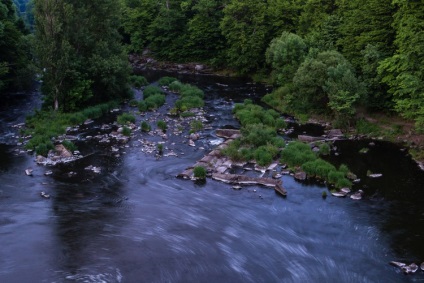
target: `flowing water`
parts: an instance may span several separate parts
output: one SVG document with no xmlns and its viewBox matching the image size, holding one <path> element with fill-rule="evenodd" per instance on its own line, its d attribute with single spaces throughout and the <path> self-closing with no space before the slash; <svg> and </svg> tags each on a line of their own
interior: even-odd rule
<svg viewBox="0 0 424 283">
<path fill-rule="evenodd" d="M 232 104 L 247 98 L 256 99 L 266 91 L 265 87 L 240 80 L 186 75 L 179 78 L 183 81 L 195 84 L 205 90 L 211 130 L 206 130 L 196 148 L 176 144 L 179 156 L 158 159 L 141 151 L 135 140 L 116 157 L 100 146 L 87 142 L 79 142 L 80 151 L 91 156 L 75 163 L 54 168 L 39 167 L 33 162 L 34 157 L 26 153 L 19 153 L 13 125 L 23 121 L 26 114 L 38 107 L 40 99 L 38 93 L 7 97 L 8 103 L 0 105 L 0 282 L 419 282 L 424 281 L 424 271 L 407 276 L 388 264 L 392 260 L 421 263 L 424 259 L 424 195 L 423 190 L 424 174 L 398 146 L 378 141 L 366 155 L 357 153 L 370 141 L 340 141 L 336 143 L 339 155 L 330 157 L 335 164 L 346 163 L 362 180 L 358 187 L 365 190 L 365 198 L 360 201 L 330 197 L 323 199 L 320 194 L 327 188 L 314 184 L 302 184 L 287 176 L 283 176 L 283 183 L 288 192 L 287 198 L 279 197 L 272 189 L 261 187 L 246 187 L 239 191 L 232 190 L 231 186 L 208 179 L 204 185 L 174 177 L 214 147 L 214 129 L 221 127 L 239 127 L 231 113 Z M 92 174 L 82 169 L 89 165 L 101 166 L 101 174 Z M 366 170 L 384 174 L 380 179 L 366 178 Z M 155 72 L 144 74 L 152 81 L 164 74 Z M 30 167 L 34 168 L 33 177 L 25 176 L 24 170 Z M 41 190 L 51 195 L 50 200 L 40 197 Z M 44 176 L 45 170 L 53 170 L 53 176 Z M 78 175 L 68 175 L 72 171 Z"/>
</svg>

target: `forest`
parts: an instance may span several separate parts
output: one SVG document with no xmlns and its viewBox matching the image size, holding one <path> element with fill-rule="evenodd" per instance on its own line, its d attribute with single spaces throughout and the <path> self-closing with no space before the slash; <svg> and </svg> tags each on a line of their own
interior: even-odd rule
<svg viewBox="0 0 424 283">
<path fill-rule="evenodd" d="M 424 47 L 424 5 L 418 0 L 268 0 L 264 1 L 244 0 L 178 0 L 64 1 L 42 0 L 22 1 L 2 0 L 0 7 L 0 87 L 4 89 L 27 87 L 30 74 L 41 76 L 46 103 L 49 107 L 67 112 L 115 98 L 130 96 L 128 81 L 131 71 L 126 57 L 130 53 L 141 53 L 148 49 L 155 59 L 176 62 L 200 62 L 218 69 L 230 69 L 240 75 L 247 75 L 274 85 L 274 91 L 262 99 L 280 112 L 293 114 L 314 113 L 334 118 L 335 123 L 341 126 L 351 126 L 358 109 L 383 112 L 391 115 L 395 113 L 414 122 L 418 131 L 424 131 Z"/>
</svg>

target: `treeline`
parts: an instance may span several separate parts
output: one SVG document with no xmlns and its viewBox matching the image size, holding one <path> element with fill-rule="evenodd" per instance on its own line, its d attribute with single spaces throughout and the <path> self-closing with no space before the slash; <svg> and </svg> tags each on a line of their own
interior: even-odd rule
<svg viewBox="0 0 424 283">
<path fill-rule="evenodd" d="M 1 0 L 0 3 L 0 92 L 9 89 L 26 89 L 31 85 L 33 77 L 32 67 L 31 62 L 32 58 L 31 49 L 32 36 L 26 26 L 22 18 L 18 16 L 14 2 L 11 0 Z"/>
<path fill-rule="evenodd" d="M 214 0 L 123 0 L 125 4 L 123 27 L 123 33 L 130 52 L 141 52 L 148 47 L 157 58 L 175 61 L 202 61 L 216 66 L 232 68 L 241 74 L 272 73 L 272 81 L 279 89 L 268 101 L 274 104 L 278 102 L 282 110 L 287 109 L 332 114 L 342 123 L 348 123 L 356 105 L 361 105 L 370 109 L 396 111 L 406 118 L 415 120 L 418 129 L 424 130 L 424 31 L 424 6 L 420 0 L 353 0 L 349 1 L 335 0 Z"/>
</svg>

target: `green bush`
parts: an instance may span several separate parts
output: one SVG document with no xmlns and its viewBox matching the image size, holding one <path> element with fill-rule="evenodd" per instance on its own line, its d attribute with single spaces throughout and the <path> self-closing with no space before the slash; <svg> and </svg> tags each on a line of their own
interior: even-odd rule
<svg viewBox="0 0 424 283">
<path fill-rule="evenodd" d="M 146 121 L 142 121 L 141 124 L 141 131 L 146 132 L 147 132 L 151 131 L 151 127 Z"/>
<path fill-rule="evenodd" d="M 317 159 L 316 153 L 312 152 L 312 151 L 309 145 L 299 142 L 290 142 L 286 147 L 281 153 L 282 157 L 282 163 L 286 163 L 291 167 L 300 166 L 305 163 L 309 161 L 313 161 Z"/>
<path fill-rule="evenodd" d="M 343 172 L 337 171 L 331 171 L 328 175 L 328 181 L 330 184 L 334 184 L 334 185 L 338 183 L 340 179 L 344 179 L 345 178 L 345 174 Z"/>
<path fill-rule="evenodd" d="M 188 110 L 189 109 L 195 108 L 199 108 L 204 106 L 204 102 L 202 98 L 195 96 L 185 96 L 187 97 L 182 97 L 178 100 L 176 101 L 175 105 L 180 111 L 184 111 L 184 109 Z"/>
<path fill-rule="evenodd" d="M 135 116 L 129 113 L 123 113 L 117 117 L 117 122 L 122 125 L 126 124 L 130 122 L 130 123 L 134 123 L 136 119 Z"/>
<path fill-rule="evenodd" d="M 157 149 L 159 154 L 162 155 L 163 154 L 163 150 L 164 148 L 163 144 L 159 143 L 158 145 L 157 143 Z"/>
<path fill-rule="evenodd" d="M 203 99 L 204 97 L 204 93 L 202 90 L 195 86 L 193 86 L 189 84 L 185 84 L 181 87 L 180 92 L 181 96 L 185 97 L 190 96 L 195 96 Z"/>
<path fill-rule="evenodd" d="M 167 130 L 167 126 L 166 122 L 165 122 L 161 120 L 160 119 L 157 123 L 158 128 L 159 128 L 163 131 L 165 132 Z"/>
<path fill-rule="evenodd" d="M 167 76 L 160 78 L 158 82 L 158 85 L 161 86 L 168 86 L 172 83 L 176 81 L 177 81 L 177 79 L 173 77 L 170 77 Z"/>
<path fill-rule="evenodd" d="M 252 104 L 251 100 L 246 99 L 243 104 L 236 104 L 233 110 L 233 112 L 242 125 L 242 126 L 246 126 L 252 124 L 263 124 L 270 127 L 274 129 L 281 129 L 286 127 L 286 124 L 284 120 L 280 118 L 280 115 L 276 111 L 272 109 L 266 110 L 262 107 L 258 105 Z"/>
<path fill-rule="evenodd" d="M 123 128 L 122 134 L 125 136 L 130 136 L 131 134 L 131 129 L 125 126 Z"/>
<path fill-rule="evenodd" d="M 164 92 L 160 87 L 156 86 L 155 86 L 149 85 L 151 86 L 147 86 L 143 91 L 143 97 L 145 101 L 148 97 L 159 94 L 164 94 Z"/>
<path fill-rule="evenodd" d="M 258 164 L 258 165 L 262 166 L 266 166 L 273 162 L 273 158 L 272 153 L 268 151 L 266 147 L 264 146 L 260 146 L 262 147 L 257 148 L 254 153 L 254 157 Z"/>
<path fill-rule="evenodd" d="M 336 184 L 336 188 L 342 188 L 346 187 L 351 188 L 352 186 L 352 182 L 351 182 L 347 179 L 346 178 L 342 178 L 341 180 L 340 178 Z"/>
<path fill-rule="evenodd" d="M 197 120 L 194 120 L 190 122 L 190 125 L 191 131 L 195 132 L 203 130 L 203 123 L 201 121 Z"/>
<path fill-rule="evenodd" d="M 198 166 L 194 167 L 193 173 L 195 178 L 202 179 L 206 179 L 206 176 L 207 172 L 205 168 L 201 166 Z"/>
<path fill-rule="evenodd" d="M 145 101 L 139 101 L 138 104 L 138 108 L 140 112 L 146 112 L 148 109 L 147 105 Z"/>
<path fill-rule="evenodd" d="M 50 150 L 54 149 L 52 142 L 48 142 L 46 143 L 41 143 L 36 146 L 35 149 L 37 155 L 47 156 L 47 155 L 49 151 Z"/>
<path fill-rule="evenodd" d="M 147 109 L 150 110 L 156 109 L 164 105 L 166 101 L 165 95 L 159 94 L 155 94 L 151 96 L 144 100 L 146 105 Z"/>
<path fill-rule="evenodd" d="M 339 171 L 344 173 L 344 176 L 347 176 L 350 171 L 350 170 L 347 165 L 343 164 L 342 163 L 339 167 Z"/>
<path fill-rule="evenodd" d="M 330 146 L 326 143 L 322 143 L 319 147 L 319 154 L 322 155 L 329 155 L 331 151 Z"/>
<path fill-rule="evenodd" d="M 178 81 L 176 81 L 172 82 L 169 86 L 169 89 L 170 91 L 179 93 L 181 90 L 183 86 L 183 84 L 182 83 Z"/>
<path fill-rule="evenodd" d="M 248 144 L 252 146 L 257 147 L 264 145 L 271 141 L 276 137 L 276 133 L 275 130 L 262 124 L 250 124 L 245 127 L 241 128 L 242 138 L 242 142 Z"/>
<path fill-rule="evenodd" d="M 236 139 L 228 144 L 228 146 L 221 150 L 221 154 L 222 153 L 226 156 L 227 156 L 232 160 L 237 162 L 240 161 L 246 161 L 252 159 L 253 155 L 253 152 L 248 154 L 250 158 L 245 158 L 248 153 L 246 151 L 249 149 L 245 148 L 241 148 L 241 143 L 240 139 Z"/>
<path fill-rule="evenodd" d="M 130 83 L 136 88 L 140 88 L 140 87 L 148 85 L 148 83 L 147 79 L 143 76 L 135 75 L 131 75 L 130 78 Z"/>
</svg>

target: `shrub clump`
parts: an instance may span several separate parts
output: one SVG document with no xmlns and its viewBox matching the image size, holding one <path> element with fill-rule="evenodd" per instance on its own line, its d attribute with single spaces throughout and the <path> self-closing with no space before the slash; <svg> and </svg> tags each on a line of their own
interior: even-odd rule
<svg viewBox="0 0 424 283">
<path fill-rule="evenodd" d="M 159 120 L 157 123 L 158 128 L 162 130 L 164 133 L 167 129 L 167 125 L 166 122 L 162 121 L 164 120 Z"/>
<path fill-rule="evenodd" d="M 195 178 L 200 179 L 206 179 L 207 172 L 205 168 L 201 166 L 197 166 L 195 167 L 194 168 L 193 173 Z"/>
<path fill-rule="evenodd" d="M 170 86 L 170 84 L 176 81 L 177 81 L 177 79 L 173 77 L 170 77 L 167 76 L 160 78 L 158 82 L 158 85 L 161 86 Z"/>
<path fill-rule="evenodd" d="M 130 81 L 131 85 L 135 87 L 136 88 L 140 88 L 144 86 L 148 85 L 148 81 L 147 80 L 144 76 L 136 75 L 131 75 L 130 77 Z"/>
<path fill-rule="evenodd" d="M 155 86 L 149 85 L 151 86 L 147 86 L 143 91 L 143 97 L 145 101 L 148 97 L 149 97 L 153 95 L 160 94 L 164 94 L 164 92 L 160 87 L 156 86 Z"/>
<path fill-rule="evenodd" d="M 151 131 L 151 127 L 146 121 L 142 121 L 141 124 L 141 131 L 143 132 L 147 132 Z"/>
<path fill-rule="evenodd" d="M 130 123 L 134 123 L 136 119 L 135 116 L 129 113 L 123 113 L 117 117 L 117 122 L 122 125 Z"/>
<path fill-rule="evenodd" d="M 130 136 L 131 134 L 131 129 L 125 126 L 123 128 L 122 134 L 125 136 Z"/>
</svg>

